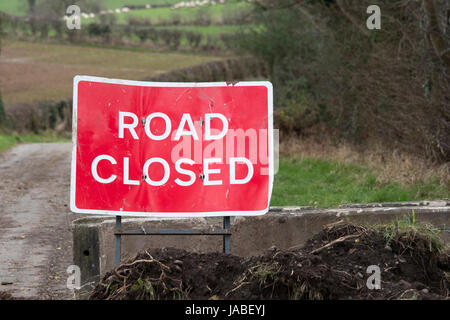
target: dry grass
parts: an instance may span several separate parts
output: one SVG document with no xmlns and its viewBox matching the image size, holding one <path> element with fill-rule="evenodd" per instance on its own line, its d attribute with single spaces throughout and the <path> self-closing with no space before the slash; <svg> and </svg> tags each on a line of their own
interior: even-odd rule
<svg viewBox="0 0 450 320">
<path fill-rule="evenodd" d="M 392 152 L 385 148 L 379 143 L 368 143 L 362 150 L 347 143 L 343 143 L 335 144 L 329 141 L 318 141 L 313 138 L 301 138 L 291 137 L 283 140 L 280 144 L 280 154 L 299 159 L 312 158 L 316 158 L 354 164 L 364 165 L 369 167 L 377 172 L 377 182 L 386 183 L 395 181 L 405 185 L 431 181 L 438 178 L 440 184 L 448 188 L 450 194 L 450 163 L 437 164 L 422 157 L 396 151 Z"/>
</svg>

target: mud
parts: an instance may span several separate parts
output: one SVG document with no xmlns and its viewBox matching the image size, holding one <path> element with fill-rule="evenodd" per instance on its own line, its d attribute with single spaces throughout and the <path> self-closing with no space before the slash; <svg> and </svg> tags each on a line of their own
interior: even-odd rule
<svg viewBox="0 0 450 320">
<path fill-rule="evenodd" d="M 450 272 L 448 251 L 434 248 L 427 237 L 415 233 L 399 235 L 387 241 L 382 232 L 344 223 L 328 227 L 308 241 L 304 247 L 287 250 L 280 250 L 273 248 L 260 256 L 245 258 L 217 253 L 199 254 L 171 248 L 155 249 L 144 251 L 106 274 L 92 292 L 90 299 L 281 299 L 310 299 L 314 300 L 343 299 L 449 299 L 449 288 L 448 284 Z M 372 273 L 367 273 L 367 266 L 378 265 L 381 272 L 381 289 L 368 289 L 367 282 Z"/>
</svg>

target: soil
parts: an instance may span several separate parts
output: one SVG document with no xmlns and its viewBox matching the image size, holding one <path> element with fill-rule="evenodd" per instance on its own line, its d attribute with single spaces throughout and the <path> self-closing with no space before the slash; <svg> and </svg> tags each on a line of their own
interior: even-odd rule
<svg viewBox="0 0 450 320">
<path fill-rule="evenodd" d="M 395 237 L 388 245 L 382 233 L 371 229 L 344 223 L 327 227 L 321 232 L 308 241 L 304 247 L 287 250 L 270 249 L 263 255 L 245 258 L 219 253 L 198 254 L 171 248 L 153 249 L 144 251 L 106 274 L 93 290 L 90 299 L 252 299 L 449 299 L 449 279 L 450 271 L 448 251 L 430 249 L 430 244 L 426 237 L 414 233 Z M 371 275 L 365 271 L 369 265 L 379 265 L 381 273 L 381 290 L 369 290 L 366 283 Z"/>
</svg>

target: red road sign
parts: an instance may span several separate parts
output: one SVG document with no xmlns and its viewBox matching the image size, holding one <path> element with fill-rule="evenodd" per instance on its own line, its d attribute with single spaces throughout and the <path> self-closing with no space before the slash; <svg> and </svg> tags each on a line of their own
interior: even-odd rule
<svg viewBox="0 0 450 320">
<path fill-rule="evenodd" d="M 118 80 L 84 76 L 77 76 L 74 80 L 73 113 L 73 147 L 71 181 L 71 211 L 82 213 L 140 216 L 179 217 L 245 215 L 259 215 L 268 212 L 273 182 L 273 123 L 272 86 L 269 82 L 209 83 L 164 83 Z"/>
</svg>

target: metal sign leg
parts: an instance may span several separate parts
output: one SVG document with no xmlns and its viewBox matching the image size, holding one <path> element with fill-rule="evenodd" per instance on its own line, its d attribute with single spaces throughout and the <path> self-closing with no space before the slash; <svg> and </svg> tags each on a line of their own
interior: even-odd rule
<svg viewBox="0 0 450 320">
<path fill-rule="evenodd" d="M 116 234 L 115 239 L 116 240 L 115 247 L 115 264 L 118 265 L 120 264 L 121 258 L 121 236 L 120 234 Z M 120 230 L 121 228 L 121 216 L 116 216 L 116 231 Z"/>
<path fill-rule="evenodd" d="M 223 238 L 223 252 L 226 254 L 230 254 L 230 239 L 231 235 L 224 235 Z M 225 216 L 223 222 L 223 228 L 226 230 L 230 229 L 230 216 Z"/>
<path fill-rule="evenodd" d="M 227 254 L 231 253 L 230 245 L 231 233 L 230 231 L 231 227 L 230 216 L 223 217 L 223 230 L 219 229 L 185 229 L 181 230 L 175 229 L 152 229 L 132 230 L 122 230 L 121 220 L 121 216 L 116 216 L 115 246 L 115 264 L 119 265 L 121 261 L 121 236 L 124 235 L 191 235 L 223 235 L 223 253 Z"/>
</svg>

